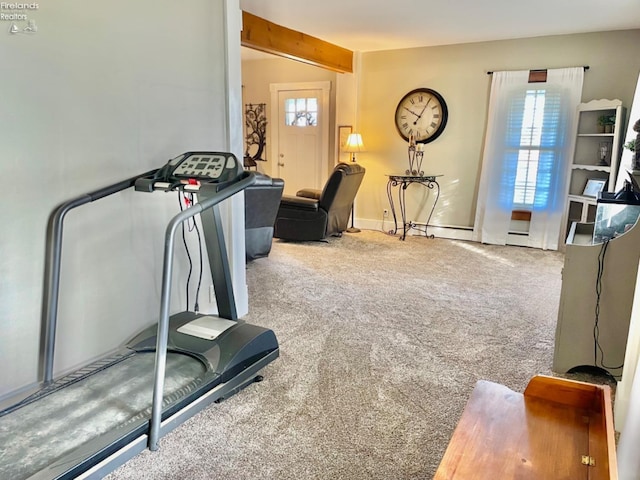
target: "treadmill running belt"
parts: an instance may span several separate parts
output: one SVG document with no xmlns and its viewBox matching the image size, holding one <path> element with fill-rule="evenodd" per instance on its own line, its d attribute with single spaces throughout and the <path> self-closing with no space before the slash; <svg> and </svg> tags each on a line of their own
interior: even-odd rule
<svg viewBox="0 0 640 480">
<path fill-rule="evenodd" d="M 98 373 L 40 399 L 0 418 L 0 479 L 24 480 L 75 449 L 111 430 L 126 424 L 137 423 L 148 417 L 152 398 L 154 363 L 155 357 L 153 353 L 137 354 Z M 167 373 L 164 393 L 170 404 L 184 397 L 200 386 L 206 373 L 206 367 L 198 360 L 185 354 L 169 353 L 167 357 Z"/>
</svg>

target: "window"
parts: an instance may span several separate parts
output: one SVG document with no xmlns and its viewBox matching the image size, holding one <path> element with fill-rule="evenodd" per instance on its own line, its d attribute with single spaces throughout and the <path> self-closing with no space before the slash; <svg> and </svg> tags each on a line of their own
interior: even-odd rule
<svg viewBox="0 0 640 480">
<path fill-rule="evenodd" d="M 582 67 L 547 69 L 546 78 L 532 78 L 531 71 L 507 71 L 493 72 L 486 133 L 474 226 L 473 240 L 501 245 L 512 242 L 537 248 L 558 249 L 566 203 L 566 190 L 571 161 L 576 106 L 580 103 L 584 71 Z M 516 241 L 510 233 L 514 211 L 530 213 L 527 233 Z"/>
<path fill-rule="evenodd" d="M 511 102 L 507 130 L 507 158 L 513 161 L 515 169 L 513 195 L 510 199 L 514 209 L 545 209 L 549 200 L 553 174 L 561 157 L 558 153 L 558 149 L 563 147 L 564 129 L 560 122 L 561 94 L 553 88 L 528 88 L 515 96 Z"/>
<path fill-rule="evenodd" d="M 298 98 L 296 99 L 285 99 L 285 124 L 288 126 L 297 126 L 301 127 L 314 126 L 318 125 L 318 98 Z"/>
</svg>

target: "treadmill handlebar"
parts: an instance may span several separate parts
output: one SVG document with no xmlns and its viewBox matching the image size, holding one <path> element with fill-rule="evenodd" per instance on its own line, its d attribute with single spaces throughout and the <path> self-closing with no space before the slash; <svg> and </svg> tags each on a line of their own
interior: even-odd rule
<svg viewBox="0 0 640 480">
<path fill-rule="evenodd" d="M 59 289 L 63 226 L 64 218 L 70 210 L 129 188 L 134 185 L 138 178 L 154 174 L 159 169 L 155 169 L 84 194 L 64 202 L 57 207 L 50 215 L 48 224 L 47 233 L 45 267 L 45 282 L 43 295 L 42 314 L 45 330 L 43 358 L 44 363 L 41 367 L 40 376 L 45 384 L 49 384 L 53 379 L 53 371 Z"/>
<path fill-rule="evenodd" d="M 166 228 L 160 313 L 157 330 L 153 396 L 148 446 L 150 450 L 154 451 L 158 449 L 158 444 L 161 434 L 162 406 L 168 342 L 170 301 L 172 277 L 175 236 L 177 229 L 183 222 L 208 209 L 255 183 L 256 179 L 255 173 L 244 171 L 241 176 L 239 181 L 216 184 L 202 184 L 199 193 L 205 197 L 196 204 L 182 211 L 173 217 Z"/>
<path fill-rule="evenodd" d="M 141 177 L 144 177 L 155 174 L 159 169 L 155 169 L 144 173 L 130 178 L 109 186 L 94 191 L 87 194 L 91 199 L 90 201 L 94 201 L 134 186 L 137 179 Z"/>
<path fill-rule="evenodd" d="M 198 188 L 199 195 L 206 198 L 199 198 L 198 202 L 194 207 L 199 205 L 203 211 L 219 203 L 241 191 L 255 183 L 257 178 L 254 172 L 244 171 L 239 178 L 241 179 L 233 182 L 217 183 L 203 183 Z M 190 210 L 188 209 L 181 213 Z M 179 213 L 176 217 L 180 216 Z"/>
</svg>

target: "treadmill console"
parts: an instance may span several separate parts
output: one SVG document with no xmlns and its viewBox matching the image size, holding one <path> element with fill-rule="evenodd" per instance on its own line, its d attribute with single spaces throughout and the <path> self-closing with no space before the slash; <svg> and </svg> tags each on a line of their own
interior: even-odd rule
<svg viewBox="0 0 640 480">
<path fill-rule="evenodd" d="M 219 184 L 233 181 L 240 177 L 243 172 L 243 167 L 233 153 L 217 152 L 187 152 L 171 160 L 151 176 L 138 178 L 135 182 L 135 190 L 150 192 L 157 190 L 168 190 L 183 189 L 189 191 L 197 191 L 200 185 L 206 183 L 214 183 Z"/>
</svg>

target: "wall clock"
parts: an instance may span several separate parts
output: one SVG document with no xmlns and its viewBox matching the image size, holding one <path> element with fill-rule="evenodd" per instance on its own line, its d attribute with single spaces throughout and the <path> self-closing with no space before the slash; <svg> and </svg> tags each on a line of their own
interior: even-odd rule
<svg viewBox="0 0 640 480">
<path fill-rule="evenodd" d="M 427 143 L 431 142 L 441 135 L 446 125 L 448 116 L 448 111 L 446 103 L 443 97 L 437 92 L 428 88 L 418 88 L 407 93 L 399 102 L 395 113 L 395 124 L 398 132 L 404 140 L 409 141 L 412 134 L 416 143 Z"/>
</svg>

